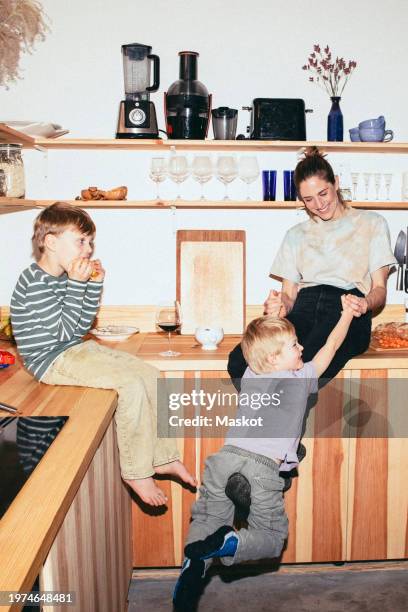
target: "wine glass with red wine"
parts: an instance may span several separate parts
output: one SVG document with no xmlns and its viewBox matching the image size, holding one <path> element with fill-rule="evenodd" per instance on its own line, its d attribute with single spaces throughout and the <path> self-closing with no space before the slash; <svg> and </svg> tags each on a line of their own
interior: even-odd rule
<svg viewBox="0 0 408 612">
<path fill-rule="evenodd" d="M 160 353 L 160 356 L 167 357 L 177 357 L 182 353 L 171 350 L 171 333 L 178 330 L 181 326 L 182 322 L 182 318 L 180 304 L 175 301 L 168 301 L 166 302 L 161 302 L 158 306 L 156 314 L 156 324 L 159 329 L 168 334 L 168 350 Z"/>
</svg>

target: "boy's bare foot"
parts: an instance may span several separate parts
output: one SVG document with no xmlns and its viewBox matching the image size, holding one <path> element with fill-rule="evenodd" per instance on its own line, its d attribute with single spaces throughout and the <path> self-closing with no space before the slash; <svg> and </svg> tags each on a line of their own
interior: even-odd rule
<svg viewBox="0 0 408 612">
<path fill-rule="evenodd" d="M 124 480 L 139 497 L 146 503 L 153 506 L 165 505 L 168 500 L 166 496 L 161 489 L 157 487 L 152 477 L 148 477 L 146 478 L 129 480 L 125 479 Z"/>
<path fill-rule="evenodd" d="M 180 479 L 194 487 L 198 486 L 197 485 L 197 480 L 189 473 L 187 469 L 181 461 L 176 460 L 169 463 L 158 466 L 153 466 L 153 468 L 157 474 L 163 475 L 165 474 L 179 477 Z"/>
</svg>

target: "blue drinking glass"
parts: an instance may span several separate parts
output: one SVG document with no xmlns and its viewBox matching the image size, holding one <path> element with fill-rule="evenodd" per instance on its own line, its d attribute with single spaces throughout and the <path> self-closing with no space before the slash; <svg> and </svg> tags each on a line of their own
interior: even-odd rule
<svg viewBox="0 0 408 612">
<path fill-rule="evenodd" d="M 275 201 L 276 197 L 276 182 L 277 170 L 263 170 L 262 173 L 263 195 L 263 201 Z"/>
<path fill-rule="evenodd" d="M 294 171 L 286 170 L 283 171 L 284 191 L 284 201 L 295 201 L 297 197 L 297 193 L 296 188 L 294 182 Z"/>
</svg>

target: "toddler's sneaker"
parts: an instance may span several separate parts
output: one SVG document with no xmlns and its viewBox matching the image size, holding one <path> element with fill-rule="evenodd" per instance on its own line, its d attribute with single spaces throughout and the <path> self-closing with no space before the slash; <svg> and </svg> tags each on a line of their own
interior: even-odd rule
<svg viewBox="0 0 408 612">
<path fill-rule="evenodd" d="M 221 527 L 212 534 L 211 534 L 204 539 L 193 542 L 187 545 L 184 551 L 186 556 L 191 559 L 205 559 L 228 556 L 234 556 L 237 549 L 239 539 L 237 534 L 231 526 L 226 525 Z"/>
<path fill-rule="evenodd" d="M 186 558 L 183 563 L 180 575 L 176 584 L 173 594 L 173 601 L 174 607 L 177 612 L 191 612 L 194 610 L 198 600 L 203 590 L 206 567 L 204 560 Z"/>
</svg>

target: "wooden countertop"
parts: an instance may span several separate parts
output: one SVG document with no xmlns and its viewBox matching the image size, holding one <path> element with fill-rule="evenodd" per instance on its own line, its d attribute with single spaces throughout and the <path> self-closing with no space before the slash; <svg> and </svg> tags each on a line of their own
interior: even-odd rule
<svg viewBox="0 0 408 612">
<path fill-rule="evenodd" d="M 49 386 L 35 381 L 23 368 L 18 358 L 16 365 L 0 371 L 0 400 L 19 408 L 22 415 L 51 416 L 66 415 L 70 417 L 58 437 L 16 498 L 0 523 L 0 590 L 24 591 L 30 589 L 79 487 L 80 483 L 109 424 L 116 406 L 116 395 L 114 391 L 69 387 Z M 235 336 L 227 336 L 215 352 L 204 351 L 191 336 L 172 336 L 172 348 L 181 351 L 181 356 L 174 358 L 163 358 L 157 354 L 167 348 L 167 341 L 163 334 L 139 334 L 122 343 L 105 343 L 110 346 L 139 356 L 164 371 L 197 370 L 212 371 L 226 369 L 228 354 L 240 339 Z M 369 351 L 364 355 L 351 360 L 344 369 L 372 369 L 395 368 L 408 369 L 408 352 L 377 353 Z M 5 342 L 0 342 L 0 349 L 9 350 L 15 354 L 16 349 Z M 5 412 L 0 410 L 0 416 L 8 416 Z"/>
<path fill-rule="evenodd" d="M 50 386 L 36 382 L 19 364 L 0 371 L 0 401 L 19 408 L 22 415 L 43 416 L 69 415 L 68 420 L 58 436 L 21 490 L 0 522 L 0 591 L 29 591 L 34 582 L 83 478 L 112 418 L 116 405 L 116 395 L 114 391 L 83 388 Z M 0 349 L 14 351 L 8 343 L 0 343 Z M 10 416 L 7 412 L 0 411 L 0 416 Z"/>
</svg>

